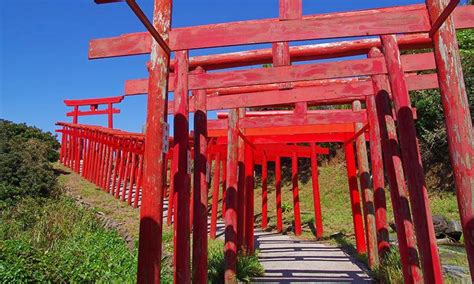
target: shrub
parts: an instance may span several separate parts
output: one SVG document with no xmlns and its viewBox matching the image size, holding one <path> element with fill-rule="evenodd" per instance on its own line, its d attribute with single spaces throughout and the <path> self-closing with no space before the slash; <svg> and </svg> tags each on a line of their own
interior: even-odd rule
<svg viewBox="0 0 474 284">
<path fill-rule="evenodd" d="M 27 126 L 23 124 L 15 124 L 4 120 L 0 120 L 0 208 L 13 204 L 17 200 L 21 197 L 31 196 L 38 197 L 43 197 L 48 196 L 57 192 L 56 176 L 50 162 L 57 159 L 57 149 L 59 144 L 51 133 L 45 133 L 36 128 Z"/>
<path fill-rule="evenodd" d="M 216 240 L 210 240 L 208 248 L 208 283 L 223 283 L 225 270 L 224 253 L 223 249 L 224 245 L 222 241 Z M 237 258 L 237 280 L 241 282 L 250 282 L 253 277 L 263 276 L 264 271 L 263 266 L 259 263 L 257 253 L 253 255 L 245 255 L 239 254 Z"/>
</svg>

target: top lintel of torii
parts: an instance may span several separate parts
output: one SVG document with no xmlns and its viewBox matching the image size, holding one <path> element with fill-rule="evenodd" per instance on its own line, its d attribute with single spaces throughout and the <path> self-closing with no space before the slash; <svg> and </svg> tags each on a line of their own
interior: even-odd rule
<svg viewBox="0 0 474 284">
<path fill-rule="evenodd" d="M 426 6 L 422 4 L 344 12 L 305 16 L 299 19 L 279 20 L 278 18 L 224 23 L 171 29 L 169 36 L 169 46 L 172 51 L 186 50 L 251 44 L 324 39 L 331 39 L 351 37 L 363 37 L 387 34 L 419 34 L 421 38 L 426 38 L 431 26 Z M 90 40 L 89 53 L 89 58 L 93 59 L 144 54 L 150 53 L 152 36 L 147 32 L 137 32 L 109 38 L 96 39 Z M 457 29 L 474 28 L 474 5 L 457 6 L 452 14 Z"/>
</svg>

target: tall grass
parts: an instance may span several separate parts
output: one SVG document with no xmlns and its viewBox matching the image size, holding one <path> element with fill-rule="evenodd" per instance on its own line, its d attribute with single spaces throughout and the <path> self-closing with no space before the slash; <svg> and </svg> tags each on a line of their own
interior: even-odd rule
<svg viewBox="0 0 474 284">
<path fill-rule="evenodd" d="M 25 282 L 120 282 L 131 283 L 136 281 L 136 251 L 130 251 L 119 235 L 115 232 L 104 228 L 91 210 L 78 207 L 71 199 L 64 197 L 59 198 L 39 199 L 30 198 L 20 201 L 16 206 L 3 211 L 0 216 L 0 283 Z"/>
<path fill-rule="evenodd" d="M 223 251 L 224 243 L 219 240 L 210 240 L 208 250 L 208 283 L 223 283 L 224 277 L 225 268 L 224 257 L 224 249 Z M 241 282 L 250 282 L 253 277 L 263 276 L 264 271 L 263 266 L 259 263 L 258 259 L 257 254 L 253 255 L 245 255 L 239 254 L 237 260 L 237 280 Z"/>
</svg>

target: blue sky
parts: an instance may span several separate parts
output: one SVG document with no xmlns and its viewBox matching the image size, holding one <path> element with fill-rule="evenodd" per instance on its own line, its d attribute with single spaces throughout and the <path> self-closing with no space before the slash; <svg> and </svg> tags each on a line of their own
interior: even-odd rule
<svg viewBox="0 0 474 284">
<path fill-rule="evenodd" d="M 113 36 L 131 32 L 143 31 L 144 29 L 125 3 L 105 5 L 95 5 L 92 0 L 0 0 L 0 118 L 33 125 L 48 131 L 54 131 L 56 121 L 71 121 L 64 115 L 68 109 L 63 104 L 63 99 L 73 99 L 122 95 L 125 79 L 142 78 L 147 76 L 145 65 L 149 55 L 96 60 L 90 61 L 87 57 L 88 43 L 89 39 Z M 174 0 L 172 27 L 179 27 L 242 20 L 278 17 L 278 0 Z M 367 0 L 355 1 L 339 0 L 327 1 L 303 0 L 303 14 L 311 14 L 400 5 L 425 2 L 414 0 Z M 119 107 L 122 112 L 115 117 L 115 127 L 131 131 L 140 131 L 146 116 L 146 96 L 126 97 Z M 270 46 L 261 45 L 192 51 L 191 55 L 228 52 Z M 106 125 L 106 117 L 81 117 L 79 122 Z M 138 2 L 146 12 L 151 11 L 153 0 L 142 0 Z"/>
</svg>

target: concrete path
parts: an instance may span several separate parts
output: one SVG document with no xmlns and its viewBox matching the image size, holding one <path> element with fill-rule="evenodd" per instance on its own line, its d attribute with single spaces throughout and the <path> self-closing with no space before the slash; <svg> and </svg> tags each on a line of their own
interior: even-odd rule
<svg viewBox="0 0 474 284">
<path fill-rule="evenodd" d="M 264 232 L 256 230 L 255 234 L 256 244 L 256 248 L 260 250 L 259 259 L 265 269 L 265 276 L 260 278 L 254 279 L 253 283 L 364 283 L 370 283 L 371 279 L 362 268 L 357 265 L 355 260 L 346 254 L 338 247 L 318 242 L 294 239 L 287 235 L 282 235 L 275 232 Z"/>
</svg>

